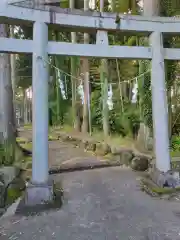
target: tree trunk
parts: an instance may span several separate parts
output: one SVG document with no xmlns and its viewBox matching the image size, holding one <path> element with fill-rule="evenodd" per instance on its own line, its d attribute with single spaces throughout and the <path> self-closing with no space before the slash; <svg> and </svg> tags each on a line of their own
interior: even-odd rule
<svg viewBox="0 0 180 240">
<path fill-rule="evenodd" d="M 12 84 L 13 98 L 13 105 L 14 121 L 14 125 L 16 128 L 16 104 L 15 100 L 16 88 L 16 56 L 15 54 L 11 54 L 10 58 L 11 72 L 11 80 Z M 10 26 L 10 37 L 13 38 L 14 38 L 14 27 L 12 26 Z"/>
<path fill-rule="evenodd" d="M 118 80 L 119 95 L 120 99 L 119 98 L 121 109 L 121 113 L 125 112 L 124 111 L 123 97 L 122 94 L 122 86 L 121 79 L 120 68 L 119 63 L 117 58 L 116 61 L 116 68 Z M 111 8 L 113 13 L 117 12 L 116 11 L 116 2 L 115 0 L 111 0 Z M 115 36 L 113 41 L 115 42 Z"/>
<path fill-rule="evenodd" d="M 89 129 L 89 110 L 89 62 L 88 58 L 84 58 L 83 61 L 83 65 L 84 83 L 84 97 L 83 114 L 83 118 L 82 131 L 83 133 L 87 133 Z M 84 11 L 87 11 L 89 8 L 89 0 L 84 0 Z M 88 33 L 84 33 L 84 43 L 87 44 L 89 43 L 89 35 Z"/>
<path fill-rule="evenodd" d="M 144 3 L 143 10 L 143 15 L 147 17 L 150 16 L 148 17 L 155 16 L 159 16 L 160 12 L 160 0 L 144 0 L 143 5 Z"/>
<path fill-rule="evenodd" d="M 56 118 L 57 124 L 60 124 L 60 95 L 61 97 L 60 90 L 60 85 L 58 72 L 56 75 Z M 55 66 L 58 67 L 58 60 L 56 56 L 55 57 Z M 61 72 L 60 74 L 61 76 Z M 60 75 L 60 79 L 61 77 Z"/>
<path fill-rule="evenodd" d="M 24 108 L 23 117 L 24 123 L 25 125 L 28 124 L 28 116 L 27 101 L 27 95 L 26 90 L 27 89 L 23 90 L 23 110 Z"/>
<path fill-rule="evenodd" d="M 59 70 L 55 69 L 54 68 L 54 73 L 56 74 L 53 74 L 55 78 L 56 94 L 56 121 L 58 125 L 60 122 L 60 86 L 59 77 L 61 80 L 61 71 L 59 74 L 58 71 Z M 53 62 L 57 69 L 59 66 L 58 56 L 57 58 L 57 56 L 53 56 Z M 58 31 L 54 31 L 53 37 L 54 41 L 58 41 L 59 40 Z M 60 77 L 59 75 L 60 73 Z"/>
<path fill-rule="evenodd" d="M 77 59 L 75 57 L 71 57 L 71 76 L 72 94 L 72 109 L 73 125 L 76 131 L 80 131 L 81 127 L 80 124 L 80 120 L 77 114 L 76 93 L 76 80 L 77 79 L 73 78 L 77 76 Z M 76 32 L 71 32 L 71 39 L 72 43 L 77 43 L 77 37 Z M 70 0 L 70 8 L 73 9 L 74 9 L 75 5 L 75 0 Z"/>
<path fill-rule="evenodd" d="M 107 102 L 108 98 L 108 63 L 106 59 L 102 59 L 101 64 L 101 74 L 102 96 L 102 102 L 103 108 L 102 112 L 103 124 L 103 128 L 104 136 L 108 136 L 109 134 L 109 111 Z"/>
<path fill-rule="evenodd" d="M 8 153 L 8 162 L 10 159 L 13 160 L 14 155 L 15 137 L 15 135 L 14 116 L 13 111 L 14 113 L 13 104 L 13 95 L 11 79 L 10 58 L 8 54 L 6 54 L 0 53 L 0 143 L 6 146 L 6 153 Z M 7 25 L 3 24 L 0 24 L 0 37 L 8 37 L 8 29 Z"/>
</svg>

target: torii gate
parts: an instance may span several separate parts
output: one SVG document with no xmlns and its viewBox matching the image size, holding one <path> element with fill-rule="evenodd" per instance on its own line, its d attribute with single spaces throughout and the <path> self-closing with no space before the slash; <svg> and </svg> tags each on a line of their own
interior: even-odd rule
<svg viewBox="0 0 180 240">
<path fill-rule="evenodd" d="M 170 168 L 169 140 L 168 133 L 168 112 L 165 82 L 165 73 L 164 60 L 180 60 L 180 49 L 173 49 L 163 48 L 162 33 L 180 33 L 180 19 L 160 17 L 147 17 L 127 15 L 119 15 L 120 21 L 119 25 L 115 21 L 117 14 L 92 12 L 84 12 L 80 10 L 72 10 L 44 6 L 42 12 L 42 6 L 37 6 L 34 8 L 25 6 L 13 5 L 18 0 L 0 0 L 0 23 L 17 24 L 21 23 L 26 24 L 33 23 L 33 40 L 28 40 L 5 38 L 0 38 L 0 52 L 5 53 L 33 53 L 33 157 L 32 182 L 28 191 L 28 203 L 37 203 L 43 200 L 50 200 L 52 197 L 52 185 L 48 180 L 48 82 L 49 78 L 48 67 L 45 63 L 48 59 L 48 54 L 88 57 L 114 58 L 131 59 L 152 59 L 152 68 L 151 72 L 152 82 L 152 93 L 153 115 L 156 161 L 157 167 L 160 171 L 167 172 Z M 97 40 L 96 44 L 78 44 L 48 41 L 48 26 L 51 25 L 60 29 L 67 29 L 71 31 L 97 32 Z M 108 45 L 107 31 L 114 32 L 123 32 L 125 33 L 150 35 L 150 47 L 144 47 L 112 46 Z"/>
</svg>

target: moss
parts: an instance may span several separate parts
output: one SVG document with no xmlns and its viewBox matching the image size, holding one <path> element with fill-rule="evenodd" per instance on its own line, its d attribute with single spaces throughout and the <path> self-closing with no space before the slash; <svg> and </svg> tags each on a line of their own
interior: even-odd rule
<svg viewBox="0 0 180 240">
<path fill-rule="evenodd" d="M 62 183 L 60 182 L 56 182 L 55 184 L 54 182 L 54 187 L 55 191 L 59 191 L 60 192 L 63 194 L 63 190 Z"/>
<path fill-rule="evenodd" d="M 109 153 L 103 157 L 105 158 L 103 159 L 109 160 L 109 161 L 113 160 L 113 155 L 110 153 Z"/>
<path fill-rule="evenodd" d="M 16 201 L 16 199 L 20 197 L 22 195 L 22 191 L 19 189 L 10 188 L 8 189 L 7 189 L 6 204 L 7 205 L 11 204 Z"/>
<path fill-rule="evenodd" d="M 178 151 L 179 152 L 175 151 L 171 151 L 170 153 L 171 157 L 180 157 L 180 152 Z"/>
<path fill-rule="evenodd" d="M 26 182 L 30 181 L 30 180 L 32 176 L 32 170 L 30 169 L 25 169 L 25 170 L 21 172 L 21 178 L 25 180 Z"/>
<path fill-rule="evenodd" d="M 25 168 L 25 169 L 30 170 L 32 169 L 32 161 L 28 161 L 27 163 L 26 161 Z"/>
<path fill-rule="evenodd" d="M 48 138 L 49 141 L 54 141 L 58 140 L 58 136 L 54 135 L 49 135 Z"/>
<path fill-rule="evenodd" d="M 162 195 L 171 194 L 178 192 L 180 192 L 180 187 L 172 188 L 165 187 L 163 188 L 157 186 L 151 179 L 147 178 L 142 178 L 141 180 L 142 188 L 145 189 L 145 188 L 147 189 L 148 188 L 151 192 L 156 194 L 160 196 Z"/>
<path fill-rule="evenodd" d="M 24 158 L 24 162 L 28 162 L 32 161 L 32 157 L 31 156 L 27 156 L 25 157 Z"/>
<path fill-rule="evenodd" d="M 32 124 L 26 124 L 25 126 L 24 124 L 24 129 L 32 129 Z"/>
<path fill-rule="evenodd" d="M 172 161 L 171 164 L 171 169 L 174 170 L 172 169 L 176 170 L 180 170 L 180 161 Z"/>
<path fill-rule="evenodd" d="M 31 150 L 32 150 L 32 142 L 27 142 L 19 145 L 21 145 L 21 147 L 23 147 L 24 149 Z"/>
<path fill-rule="evenodd" d="M 7 141 L 9 140 L 5 141 L 5 143 L 0 145 L 0 165 L 9 166 L 13 164 L 16 160 L 17 159 L 19 159 L 22 155 L 14 141 Z"/>
<path fill-rule="evenodd" d="M 168 187 L 163 188 L 155 187 L 157 188 L 152 188 L 152 191 L 156 193 L 161 195 L 164 194 L 170 194 L 178 192 L 180 192 L 180 187 L 172 188 L 166 188 Z"/>
<path fill-rule="evenodd" d="M 26 138 L 21 137 L 17 137 L 16 140 L 19 144 L 23 144 L 28 142 L 28 139 Z"/>
</svg>

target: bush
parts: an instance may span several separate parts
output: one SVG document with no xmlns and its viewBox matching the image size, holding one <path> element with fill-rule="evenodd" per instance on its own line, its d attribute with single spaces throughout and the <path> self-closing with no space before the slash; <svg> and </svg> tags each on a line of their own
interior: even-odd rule
<svg viewBox="0 0 180 240">
<path fill-rule="evenodd" d="M 124 137 L 124 136 L 131 135 L 131 136 L 133 135 L 134 125 L 140 126 L 140 120 L 138 108 L 137 110 L 136 107 L 132 105 L 130 108 L 128 105 L 128 107 L 124 109 L 124 113 L 121 112 L 116 109 L 116 108 L 111 111 L 110 112 L 110 128 L 111 132 L 118 133 Z"/>
<path fill-rule="evenodd" d="M 180 136 L 173 136 L 171 142 L 171 146 L 172 150 L 176 152 L 180 152 Z"/>
<path fill-rule="evenodd" d="M 109 111 L 109 116 L 110 132 L 113 133 L 117 133 L 122 136 L 124 137 L 128 135 L 133 135 L 134 124 L 139 125 L 140 125 L 140 116 L 138 107 L 134 104 L 128 103 L 124 104 L 124 111 L 122 114 L 121 109 L 120 102 L 119 101 L 115 102 L 114 103 L 113 109 Z M 91 114 L 92 124 L 93 128 L 95 128 L 99 130 L 102 130 L 102 106 L 100 90 L 95 90 L 91 95 Z"/>
<path fill-rule="evenodd" d="M 14 161 L 15 160 L 14 155 L 14 148 L 12 144 L 8 144 L 6 143 L 4 144 L 0 144 L 0 165 L 6 165 L 4 166 L 12 165 L 12 164 Z"/>
</svg>

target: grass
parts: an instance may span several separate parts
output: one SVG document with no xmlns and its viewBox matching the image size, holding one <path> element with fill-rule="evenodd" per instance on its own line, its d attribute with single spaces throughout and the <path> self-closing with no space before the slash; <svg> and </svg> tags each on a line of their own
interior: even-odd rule
<svg viewBox="0 0 180 240">
<path fill-rule="evenodd" d="M 123 138 L 119 135 L 118 134 L 114 134 L 110 136 L 105 139 L 104 140 L 104 135 L 102 131 L 97 131 L 99 130 L 94 129 L 92 134 L 92 138 L 96 139 L 98 141 L 103 141 L 112 145 L 119 146 L 119 145 L 128 146 L 130 147 L 132 145 L 133 141 L 133 139 L 129 137 Z M 64 126 L 60 126 L 50 127 L 49 132 L 49 139 L 50 141 L 55 140 L 57 140 L 57 136 L 54 134 L 62 131 L 68 133 L 76 134 L 75 133 L 74 129 L 71 126 L 67 125 L 62 125 Z M 29 124 L 24 126 L 25 129 L 31 129 L 32 127 L 33 126 Z M 21 137 L 19 141 L 23 142 Z M 89 135 L 86 136 L 89 137 Z"/>
<path fill-rule="evenodd" d="M 131 147 L 133 143 L 133 139 L 129 137 L 126 137 L 124 138 L 117 134 L 114 134 L 109 136 L 105 138 L 103 133 L 104 132 L 93 129 L 92 136 L 90 136 L 97 141 L 102 142 L 102 141 L 108 144 L 110 144 L 116 146 L 122 146 Z M 75 134 L 74 130 L 71 126 L 65 125 L 58 130 L 63 131 L 67 133 Z M 88 134 L 86 135 L 84 135 L 84 137 L 90 137 Z M 83 138 L 83 135 L 82 133 L 78 133 L 79 136 L 81 134 Z"/>
<path fill-rule="evenodd" d="M 23 126 L 23 128 L 28 130 L 31 129 L 32 129 L 32 124 L 27 124 Z"/>
<path fill-rule="evenodd" d="M 123 139 L 120 135 L 116 134 L 111 135 L 105 138 L 104 139 L 104 135 L 103 132 L 99 131 L 95 131 L 92 133 L 92 137 L 100 141 L 105 141 L 103 142 L 110 143 L 112 145 L 127 145 L 131 144 L 132 146 L 133 139 L 129 137 L 124 138 Z"/>
<path fill-rule="evenodd" d="M 161 188 L 158 187 L 151 189 L 156 193 L 160 195 L 167 194 L 171 194 L 176 192 L 180 192 L 180 187 L 172 188 L 166 188 L 168 187 Z"/>
<path fill-rule="evenodd" d="M 27 143 L 22 143 L 20 144 L 23 148 L 28 150 L 32 150 L 32 142 L 25 142 Z"/>
<path fill-rule="evenodd" d="M 53 134 L 52 132 L 51 136 L 49 133 L 48 140 L 50 141 L 54 141 L 58 140 L 58 136 L 54 135 Z"/>
<path fill-rule="evenodd" d="M 145 188 L 150 190 L 151 192 L 156 194 L 156 195 L 160 196 L 168 194 L 172 194 L 178 192 L 180 192 L 180 187 L 172 188 L 165 187 L 163 188 L 159 187 L 149 178 L 148 177 L 147 175 L 146 177 L 142 178 L 141 181 L 141 183 L 144 190 Z"/>
<path fill-rule="evenodd" d="M 114 134 L 109 136 L 105 139 L 102 131 L 98 131 L 97 129 L 93 129 L 92 138 L 100 142 L 107 142 L 105 143 L 111 144 L 111 146 L 122 146 L 131 148 L 135 143 L 135 142 L 132 138 L 128 137 L 126 137 L 124 138 L 117 134 Z M 76 133 L 72 127 L 73 126 L 67 125 L 62 125 L 64 126 L 60 126 L 50 127 L 49 132 L 49 141 L 53 141 L 58 140 L 57 136 L 58 132 L 62 132 L 61 131 L 71 134 L 76 134 Z M 32 144 L 26 143 L 27 141 L 27 139 L 19 138 L 17 138 L 17 140 L 23 147 L 29 149 L 27 150 L 31 150 L 32 148 Z M 175 157 L 180 157 L 180 152 L 174 151 L 170 151 L 170 154 L 172 158 Z M 33 126 L 29 124 L 24 126 L 25 129 L 31 129 L 32 127 Z M 89 137 L 89 135 L 85 135 L 84 137 Z M 78 135 L 80 134 L 82 133 L 78 133 Z"/>
<path fill-rule="evenodd" d="M 23 144 L 29 141 L 27 140 L 29 139 L 21 137 L 17 137 L 16 140 L 19 144 Z"/>
<path fill-rule="evenodd" d="M 178 151 L 171 151 L 170 153 L 171 157 L 180 157 L 180 152 Z"/>
</svg>

